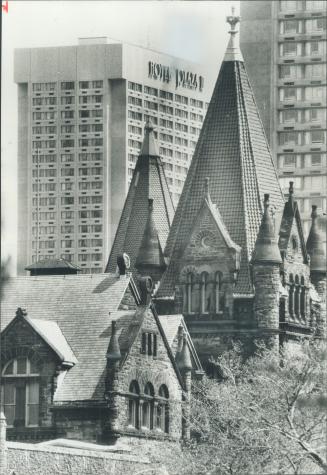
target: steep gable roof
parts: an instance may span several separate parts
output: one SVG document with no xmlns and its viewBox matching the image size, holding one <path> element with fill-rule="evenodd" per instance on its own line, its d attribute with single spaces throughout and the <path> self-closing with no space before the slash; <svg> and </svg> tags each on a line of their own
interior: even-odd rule
<svg viewBox="0 0 327 475">
<path fill-rule="evenodd" d="M 191 231 L 193 221 L 202 204 L 204 177 L 211 176 L 210 191 L 212 200 L 217 206 L 231 239 L 242 248 L 241 265 L 235 290 L 236 293 L 249 294 L 253 293 L 249 265 L 260 224 L 263 210 L 263 196 L 269 192 L 272 206 L 281 211 L 284 202 L 276 171 L 243 61 L 233 44 L 234 53 L 226 57 L 222 64 L 197 145 L 178 205 L 165 249 L 165 254 L 169 259 L 169 265 L 162 279 L 157 294 L 158 298 L 173 296 L 178 269 L 180 251 Z"/>
<path fill-rule="evenodd" d="M 279 239 L 278 244 L 281 251 L 286 252 L 288 247 L 291 234 L 292 227 L 295 220 L 299 235 L 301 247 L 302 252 L 305 263 L 308 263 L 308 255 L 305 243 L 303 232 L 302 223 L 299 210 L 298 205 L 293 196 L 293 182 L 290 182 L 289 193 L 289 200 L 285 203 L 279 232 Z"/>
<path fill-rule="evenodd" d="M 194 346 L 185 322 L 184 318 L 182 314 L 177 314 L 173 315 L 158 315 L 161 325 L 166 336 L 167 340 L 176 361 L 178 347 L 177 343 L 179 328 L 182 327 L 185 336 L 188 344 L 191 356 L 194 369 L 196 373 L 200 374 L 204 373 L 198 356 Z"/>
<path fill-rule="evenodd" d="M 129 343 L 130 326 L 134 316 L 135 311 L 118 311 L 119 305 L 131 281 L 131 277 L 127 276 L 119 278 L 110 274 L 94 274 L 92 275 L 81 275 L 22 277 L 10 278 L 4 288 L 4 293 L 1 305 L 1 329 L 5 328 L 15 316 L 17 306 L 26 309 L 28 315 L 38 332 L 42 332 L 48 338 L 56 339 L 58 346 L 58 339 L 53 335 L 49 337 L 49 330 L 55 329 L 58 338 L 58 327 L 77 360 L 76 364 L 67 371 L 63 382 L 56 392 L 55 397 L 55 402 L 95 400 L 103 400 L 104 388 L 104 375 L 106 364 L 106 354 L 111 332 L 111 323 L 112 319 L 119 320 L 119 328 L 121 335 L 122 351 L 126 351 Z"/>
<path fill-rule="evenodd" d="M 162 162 L 158 154 L 154 136 L 154 132 L 151 124 L 147 123 L 145 127 L 145 136 L 140 156 L 138 158 L 115 237 L 105 272 L 114 272 L 117 264 L 116 261 L 118 255 L 124 252 L 129 255 L 131 262 L 131 271 L 135 272 L 135 261 L 139 251 L 148 218 L 148 200 L 153 199 L 153 221 L 158 234 L 158 238 L 161 248 L 165 248 L 168 235 L 175 211 L 169 190 Z"/>
</svg>

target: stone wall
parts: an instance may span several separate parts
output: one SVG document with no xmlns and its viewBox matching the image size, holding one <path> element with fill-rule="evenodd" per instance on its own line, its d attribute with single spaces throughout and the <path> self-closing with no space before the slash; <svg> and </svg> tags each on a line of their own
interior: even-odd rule
<svg viewBox="0 0 327 475">
<path fill-rule="evenodd" d="M 156 467 L 146 458 L 123 453 L 111 453 L 107 452 L 60 447 L 43 447 L 35 445 L 13 442 L 7 442 L 7 472 L 0 475 L 8 475 L 14 473 L 18 475 L 79 475 L 106 474 L 125 475 L 130 474 L 165 475 L 167 473 L 164 467 Z"/>
<path fill-rule="evenodd" d="M 172 438 L 175 439 L 180 439 L 182 434 L 182 389 L 176 375 L 176 373 L 170 360 L 164 342 L 159 333 L 157 324 L 151 310 L 147 308 L 144 318 L 141 332 L 139 332 L 133 344 L 129 354 L 122 368 L 118 372 L 117 384 L 115 390 L 118 394 L 115 398 L 116 411 L 118 419 L 115 425 L 125 434 L 140 435 L 148 439 L 155 438 L 164 440 Z M 129 400 L 126 396 L 129 392 L 129 388 L 130 384 L 133 380 L 137 381 L 140 387 L 140 392 L 141 400 L 144 393 L 145 386 L 148 382 L 153 385 L 155 401 L 158 397 L 158 392 L 161 385 L 165 383 L 169 392 L 169 434 L 165 434 L 157 430 L 141 430 L 134 429 L 128 425 L 128 408 Z M 142 332 L 157 334 L 157 356 L 148 355 L 141 352 L 141 344 Z"/>
<path fill-rule="evenodd" d="M 38 374 L 40 375 L 38 379 L 40 389 L 39 394 L 39 426 L 42 428 L 48 428 L 53 427 L 52 415 L 49 409 L 51 404 L 55 387 L 55 382 L 57 369 L 61 362 L 58 357 L 22 317 L 15 320 L 12 326 L 1 336 L 1 356 L 0 373 L 9 361 L 20 356 L 25 357 L 36 362 Z M 31 438 L 35 437 L 36 429 L 25 428 L 24 434 L 24 438 L 27 439 L 30 432 Z M 16 429 L 9 429 L 12 439 L 15 435 Z"/>
</svg>

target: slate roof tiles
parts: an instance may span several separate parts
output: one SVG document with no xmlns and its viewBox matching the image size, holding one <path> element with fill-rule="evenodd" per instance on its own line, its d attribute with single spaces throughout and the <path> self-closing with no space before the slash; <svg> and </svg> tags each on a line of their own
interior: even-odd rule
<svg viewBox="0 0 327 475">
<path fill-rule="evenodd" d="M 158 155 L 145 155 L 142 153 L 157 153 L 152 128 L 146 127 L 146 135 L 143 145 L 142 152 L 138 159 L 134 172 L 111 251 L 105 272 L 115 272 L 117 256 L 124 252 L 128 254 L 131 260 L 131 271 L 134 272 L 135 261 L 139 251 L 148 216 L 148 200 L 153 198 L 153 218 L 162 250 L 164 249 L 175 211 L 169 190 L 162 162 Z"/>
<path fill-rule="evenodd" d="M 210 176 L 210 193 L 212 201 L 217 207 L 231 239 L 242 248 L 241 265 L 235 292 L 242 294 L 253 294 L 252 285 L 250 276 L 249 265 L 261 220 L 263 208 L 263 198 L 265 193 L 269 193 L 271 205 L 280 211 L 284 202 L 277 175 L 244 65 L 243 61 L 225 61 L 222 65 L 187 177 L 166 244 L 165 254 L 169 259 L 169 265 L 161 281 L 157 294 L 159 298 L 173 296 L 181 249 L 191 232 L 192 224 L 202 204 L 204 178 Z"/>
</svg>

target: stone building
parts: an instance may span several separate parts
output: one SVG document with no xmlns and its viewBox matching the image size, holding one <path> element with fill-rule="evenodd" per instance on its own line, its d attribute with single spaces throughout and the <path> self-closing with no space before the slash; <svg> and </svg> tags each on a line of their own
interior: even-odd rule
<svg viewBox="0 0 327 475">
<path fill-rule="evenodd" d="M 48 271 L 46 276 L 46 264 L 42 263 L 41 270 L 31 269 L 32 276 L 12 278 L 6 283 L 2 304 L 1 363 L 0 370 L 3 408 L 7 419 L 7 436 L 9 440 L 38 440 L 64 437 L 96 442 L 114 443 L 118 439 L 132 443 L 136 439 L 176 441 L 189 436 L 188 409 L 192 374 L 201 373 L 201 367 L 182 317 L 158 316 L 151 302 L 152 280 L 144 277 L 136 284 L 131 274 L 126 273 L 124 259 L 120 259 L 119 272 L 115 274 L 69 275 L 70 265 L 64 275 L 65 264 L 47 262 Z"/>
<path fill-rule="evenodd" d="M 285 203 L 239 47 L 235 28 L 240 18 L 230 15 L 231 36 L 180 200 L 175 214 L 157 147 L 153 127 L 147 122 L 143 145 L 136 166 L 105 273 L 96 275 L 75 275 L 79 270 L 69 265 L 38 263 L 29 268 L 33 276 L 8 280 L 2 301 L 1 370 L 5 412 L 10 426 L 8 432 L 10 438 L 51 438 L 63 433 L 66 437 L 104 441 L 147 439 L 176 441 L 190 436 L 189 414 L 192 379 L 201 375 L 201 364 L 209 374 L 214 372 L 209 359 L 218 355 L 236 339 L 244 342 L 246 351 L 251 353 L 255 340 L 262 339 L 277 348 L 282 344 L 295 344 L 303 337 L 311 335 L 321 338 L 326 336 L 326 258 L 322 239 L 317 222 L 317 208 L 313 207 L 311 228 L 308 240 L 304 240 L 300 214 L 291 182 L 288 199 Z"/>
<path fill-rule="evenodd" d="M 246 351 L 251 352 L 254 340 L 263 339 L 278 347 L 282 342 L 296 343 L 302 336 L 314 334 L 325 337 L 326 275 L 326 260 L 322 238 L 318 228 L 316 207 L 313 207 L 311 232 L 306 244 L 304 240 L 299 208 L 295 200 L 292 181 L 290 182 L 289 199 L 285 204 L 274 164 L 237 40 L 236 25 L 240 19 L 232 15 L 227 20 L 231 26 L 230 39 L 187 177 L 168 237 L 164 253 L 167 265 L 155 295 L 155 302 L 159 313 L 182 313 L 202 363 L 206 370 L 210 372 L 210 358 L 218 355 L 235 339 L 243 341 Z"/>
</svg>

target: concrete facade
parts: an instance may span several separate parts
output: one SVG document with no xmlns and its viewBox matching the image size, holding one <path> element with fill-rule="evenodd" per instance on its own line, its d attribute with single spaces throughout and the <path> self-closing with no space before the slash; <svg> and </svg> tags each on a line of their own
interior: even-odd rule
<svg viewBox="0 0 327 475">
<path fill-rule="evenodd" d="M 311 205 L 315 205 L 326 213 L 326 166 L 326 29 L 326 1 L 277 1 L 265 0 L 253 2 L 244 0 L 241 4 L 241 47 L 249 76 L 266 133 L 278 171 L 281 186 L 286 196 L 288 192 L 288 182 L 292 178 L 296 190 L 297 200 L 302 216 L 305 236 L 309 234 Z M 326 220 L 321 218 L 321 226 L 325 232 Z"/>
<path fill-rule="evenodd" d="M 144 122 L 148 116 L 156 128 L 159 150 L 166 170 L 169 187 L 176 204 L 179 198 L 206 111 L 207 102 L 210 98 L 211 86 L 203 67 L 180 59 L 128 44 L 107 44 L 104 38 L 80 39 L 78 46 L 51 48 L 19 49 L 15 53 L 15 68 L 14 79 L 18 86 L 18 265 L 18 274 L 24 274 L 24 267 L 39 258 L 62 257 L 80 266 L 85 273 L 101 273 L 108 257 L 128 188 L 142 143 Z"/>
</svg>

